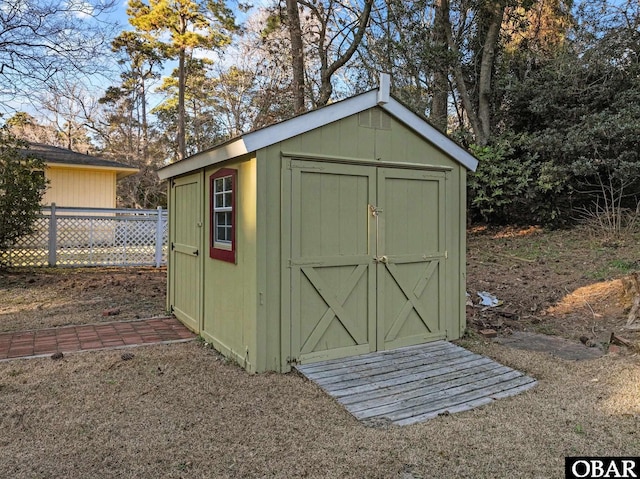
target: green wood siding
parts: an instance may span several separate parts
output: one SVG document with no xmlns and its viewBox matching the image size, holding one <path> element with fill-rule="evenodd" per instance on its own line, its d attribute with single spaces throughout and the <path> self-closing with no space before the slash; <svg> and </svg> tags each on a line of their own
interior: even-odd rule
<svg viewBox="0 0 640 479">
<path fill-rule="evenodd" d="M 202 336 L 227 356 L 232 358 L 249 371 L 255 371 L 257 358 L 257 314 L 258 294 L 256 289 L 257 281 L 257 220 L 256 215 L 257 173 L 255 159 L 246 159 L 242 161 L 224 163 L 224 168 L 237 169 L 236 214 L 236 264 L 211 258 L 207 255 L 204 261 L 204 319 Z M 204 171 L 205 183 L 203 200 L 206 206 L 204 227 L 208 243 L 211 220 L 209 201 L 210 195 L 210 186 L 208 178 L 220 168 L 209 168 Z"/>
<path fill-rule="evenodd" d="M 357 115 L 323 126 L 313 131 L 290 139 L 281 144 L 282 151 L 286 153 L 290 152 L 310 154 L 317 154 L 321 156 L 332 156 L 375 159 L 375 138 L 376 130 L 358 127 L 358 119 Z M 354 133 L 358 135 L 358 141 L 355 141 Z"/>
<path fill-rule="evenodd" d="M 377 324 L 374 334 L 377 349 L 390 348 L 441 338 L 457 339 L 465 328 L 464 232 L 466 217 L 464 192 L 460 193 L 466 173 L 458 163 L 392 118 L 387 129 L 377 129 L 360 126 L 357 114 L 268 148 L 260 153 L 272 171 L 269 182 L 273 195 L 268 197 L 271 207 L 277 204 L 284 205 L 278 230 L 267 225 L 273 245 L 281 237 L 281 307 L 279 311 L 281 342 L 281 370 L 288 370 L 287 359 L 307 360 L 349 354 L 354 345 L 353 338 L 346 338 L 344 329 L 334 326 L 325 333 L 340 336 L 333 351 L 305 351 L 304 342 L 314 333 L 313 324 L 305 324 L 299 318 L 302 312 L 291 305 L 303 301 L 305 309 L 327 310 L 326 301 L 320 301 L 303 269 L 297 274 L 287 262 L 297 244 L 297 228 L 285 217 L 296 210 L 296 193 L 294 184 L 287 184 L 289 158 L 328 159 L 332 168 L 347 174 L 351 167 L 342 163 L 374 165 L 383 164 L 386 168 L 379 169 L 376 201 L 384 211 L 386 202 L 390 215 L 381 214 L 380 220 L 391 254 L 398 264 L 378 264 L 373 284 L 376 303 Z M 304 238 L 319 238 L 324 252 L 341 249 L 339 236 L 327 234 L 332 229 L 323 224 L 323 213 L 313 212 L 301 197 L 300 205 L 306 212 L 308 223 L 300 232 L 300 251 L 311 258 L 311 251 Z M 327 205 L 327 211 L 335 210 L 336 185 L 320 186 L 318 179 L 301 184 L 309 192 L 308 197 Z M 431 166 L 443 171 L 408 171 L 409 164 Z M 273 190 L 278 179 L 274 171 L 276 166 L 281 169 L 280 186 L 283 196 L 278 198 Z M 331 280 L 334 284 L 346 283 L 346 272 L 333 272 Z M 415 304 L 411 303 L 399 287 L 390 269 L 402 282 Z M 327 168 L 328 163 L 316 162 L 315 168 Z M 402 169 L 389 168 L 396 162 Z M 410 200 L 417 197 L 424 198 L 419 202 Z M 385 190 L 394 191 L 385 196 Z M 409 180 L 414 177 L 425 181 Z"/>
<path fill-rule="evenodd" d="M 286 218 L 281 215 L 281 201 L 286 195 L 281 191 L 283 170 L 281 164 L 279 149 L 272 149 L 259 151 L 257 157 L 258 173 L 258 290 L 263 295 L 259 298 L 258 339 L 262 360 L 257 366 L 257 371 L 272 370 L 280 371 L 288 369 L 287 358 L 289 354 L 289 327 L 281 305 L 282 299 L 281 288 L 287 289 L 281 273 L 288 258 L 282 259 L 282 241 L 287 241 L 289 235 L 283 235 L 282 230 L 289 231 L 288 226 L 290 218 Z"/>
</svg>

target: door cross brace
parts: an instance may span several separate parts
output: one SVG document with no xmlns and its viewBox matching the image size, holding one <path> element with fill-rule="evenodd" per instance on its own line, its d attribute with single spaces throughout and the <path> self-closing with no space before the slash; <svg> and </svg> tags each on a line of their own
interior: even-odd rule
<svg viewBox="0 0 640 479">
<path fill-rule="evenodd" d="M 411 311 L 415 310 L 425 326 L 431 333 L 431 329 L 428 324 L 428 315 L 423 305 L 420 301 L 420 297 L 423 293 L 426 287 L 438 266 L 438 260 L 433 260 L 427 264 L 414 288 L 410 288 L 405 281 L 402 280 L 396 265 L 388 262 L 385 266 L 407 300 L 390 328 L 385 340 L 390 341 L 394 340 L 407 319 Z"/>
<path fill-rule="evenodd" d="M 333 294 L 325 282 L 318 274 L 313 267 L 302 267 L 301 270 L 311 283 L 328 307 L 328 308 L 307 339 L 301 348 L 301 352 L 313 351 L 316 346 L 330 325 L 334 318 L 337 318 L 356 344 L 361 344 L 366 342 L 366 335 L 360 334 L 350 315 L 344 310 L 343 306 L 346 301 L 368 267 L 368 264 L 360 264 L 354 270 L 340 291 L 338 295 Z"/>
</svg>

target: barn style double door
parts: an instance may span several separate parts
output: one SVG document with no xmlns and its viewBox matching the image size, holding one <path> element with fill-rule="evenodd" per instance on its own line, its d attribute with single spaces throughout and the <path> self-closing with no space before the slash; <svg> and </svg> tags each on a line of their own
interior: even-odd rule
<svg viewBox="0 0 640 479">
<path fill-rule="evenodd" d="M 443 318 L 444 300 L 445 220 L 444 216 L 445 172 L 291 160 L 290 164 L 291 214 L 289 269 L 290 268 L 291 359 L 302 363 L 412 345 L 446 337 Z"/>
</svg>

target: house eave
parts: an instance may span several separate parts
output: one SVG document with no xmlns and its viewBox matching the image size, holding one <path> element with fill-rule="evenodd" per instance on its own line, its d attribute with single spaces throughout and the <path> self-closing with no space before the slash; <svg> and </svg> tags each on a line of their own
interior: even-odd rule
<svg viewBox="0 0 640 479">
<path fill-rule="evenodd" d="M 46 168 L 59 169 L 72 169 L 79 170 L 102 171 L 115 172 L 118 180 L 137 173 L 139 172 L 139 168 L 131 167 L 122 167 L 102 166 L 78 164 L 55 162 L 45 162 Z"/>
</svg>

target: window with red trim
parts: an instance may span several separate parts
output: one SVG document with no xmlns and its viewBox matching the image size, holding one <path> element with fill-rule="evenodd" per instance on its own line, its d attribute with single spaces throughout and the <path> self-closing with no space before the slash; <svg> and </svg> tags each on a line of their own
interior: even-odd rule
<svg viewBox="0 0 640 479">
<path fill-rule="evenodd" d="M 237 170 L 224 168 L 218 171 L 210 176 L 210 258 L 236 263 L 236 204 Z"/>
</svg>

